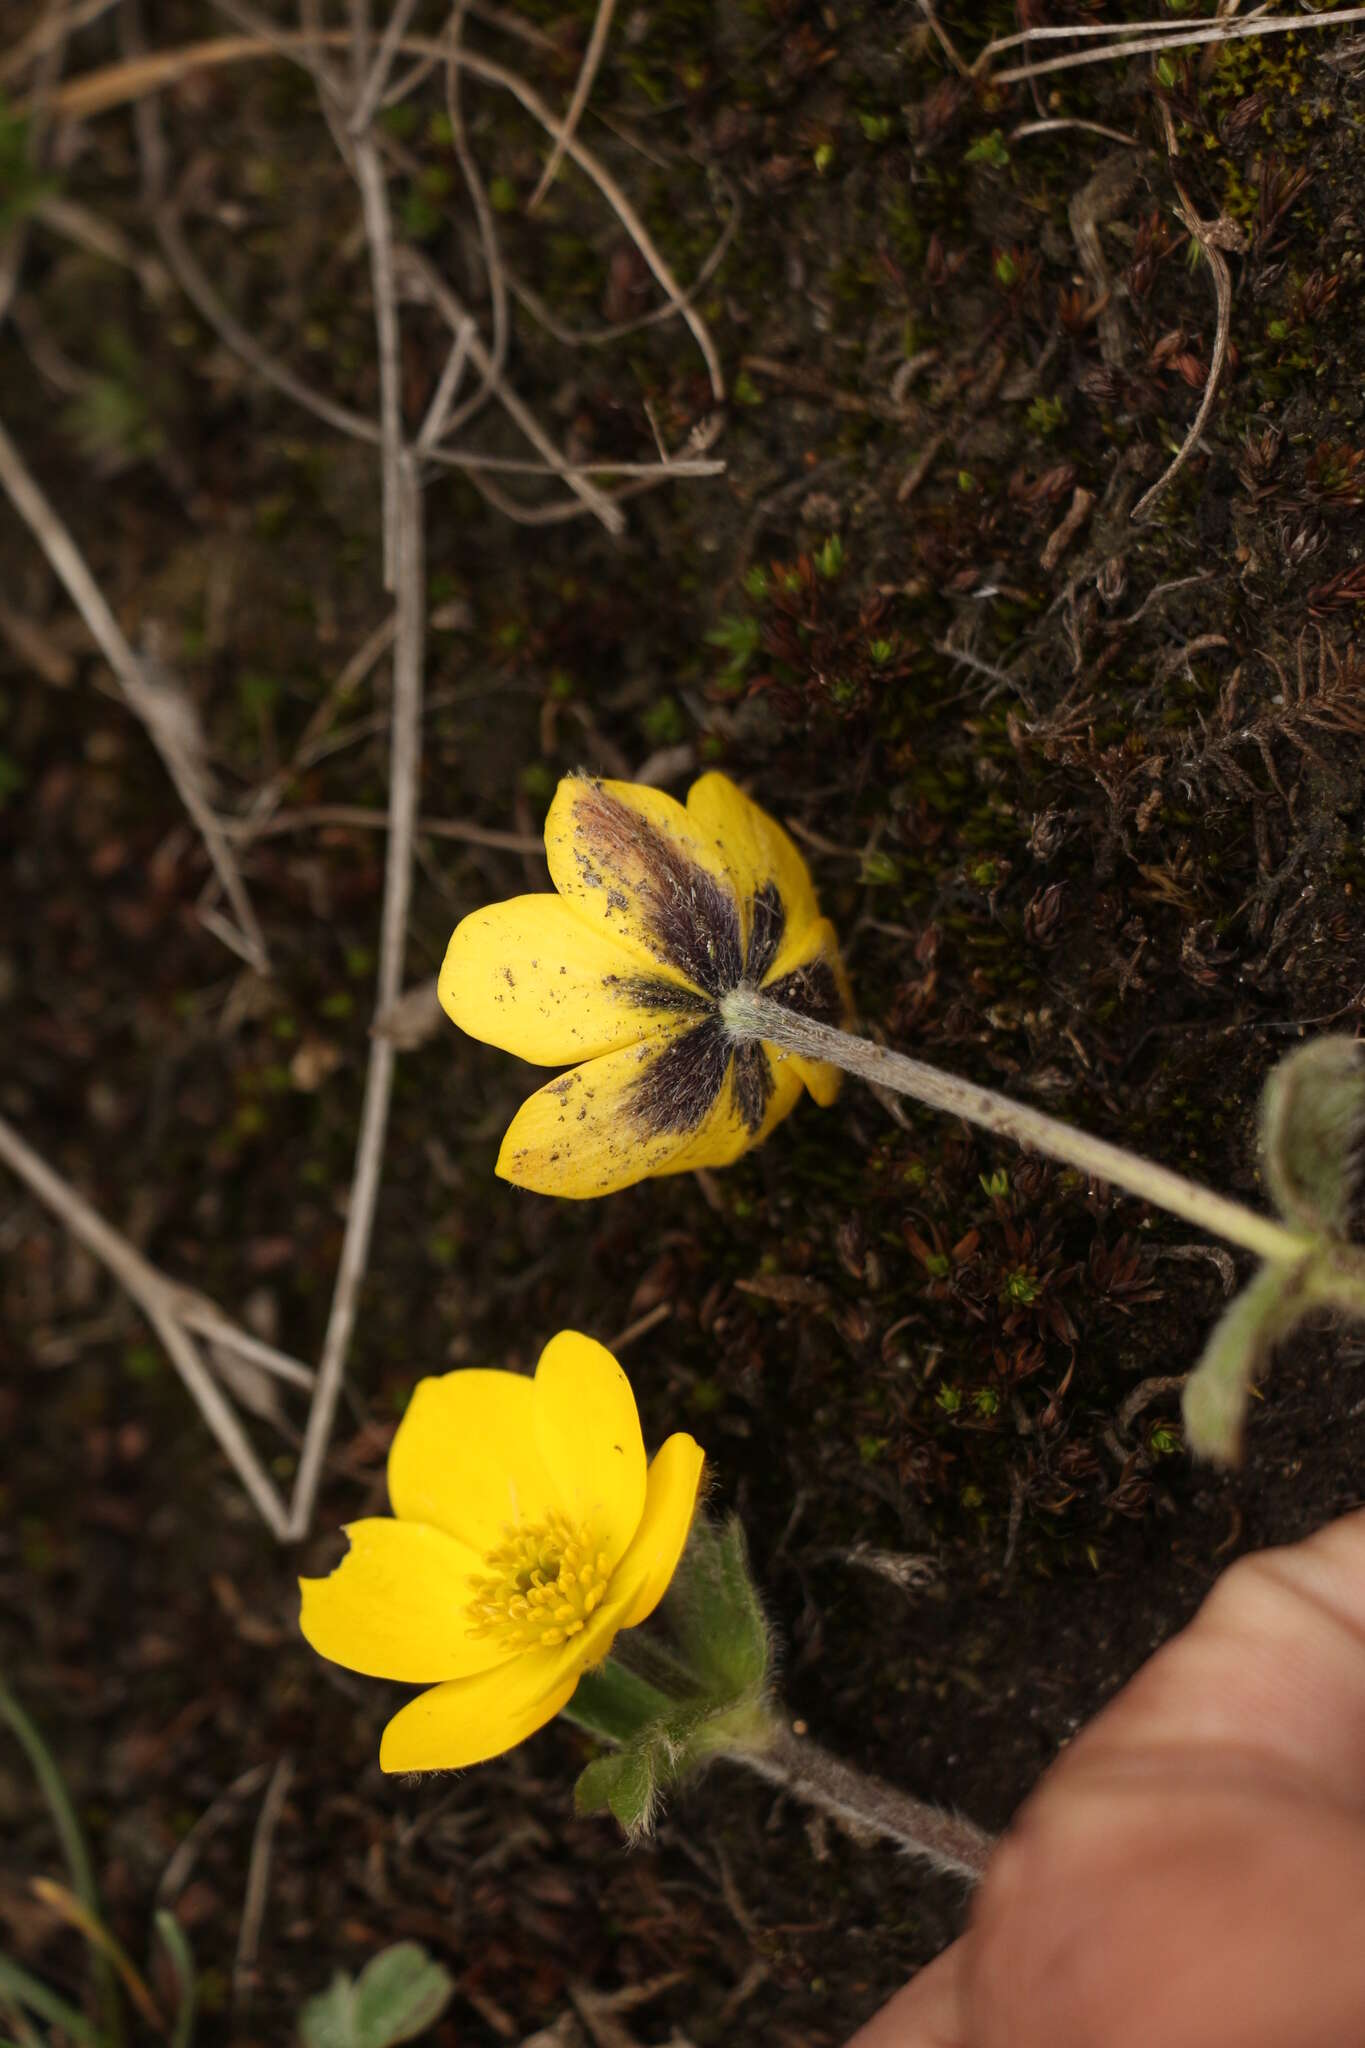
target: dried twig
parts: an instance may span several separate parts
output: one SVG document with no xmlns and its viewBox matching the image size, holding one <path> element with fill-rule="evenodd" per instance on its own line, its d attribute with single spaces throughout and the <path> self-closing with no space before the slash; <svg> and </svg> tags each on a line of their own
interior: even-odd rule
<svg viewBox="0 0 1365 2048">
<path fill-rule="evenodd" d="M 141 719 L 162 758 L 184 806 L 198 830 L 233 911 L 237 927 L 222 927 L 222 935 L 258 972 L 270 972 L 265 942 L 220 821 L 206 799 L 200 767 L 186 749 L 179 719 L 167 715 L 166 695 L 149 680 L 145 667 L 125 637 L 71 535 L 22 460 L 4 427 L 0 424 L 0 483 L 51 563 L 114 672 L 130 708 Z"/>
<path fill-rule="evenodd" d="M 401 995 L 418 794 L 425 625 L 424 532 L 420 486 L 413 458 L 404 451 L 399 460 L 395 562 L 397 604 L 390 767 L 389 839 L 375 1009 L 379 1015 Z M 301 1538 L 309 1526 L 341 1390 L 360 1288 L 367 1265 L 379 1184 L 396 1055 L 394 1042 L 376 1035 L 371 1042 L 352 1187 L 330 1313 L 290 1511 L 290 1534 Z"/>
<path fill-rule="evenodd" d="M 348 124 L 350 133 L 357 138 L 365 136 L 383 94 L 402 38 L 416 9 L 416 0 L 398 0 L 383 33 L 379 48 L 366 78 L 355 109 Z"/>
<path fill-rule="evenodd" d="M 1000 86 L 1063 70 L 1161 50 L 1236 41 L 1280 33 L 1295 33 L 1365 21 L 1365 7 L 1359 6 L 1334 12 L 1224 19 L 1198 28 L 1176 29 L 1168 21 L 1040 27 L 1026 29 L 988 44 L 970 67 L 976 76 L 989 69 L 990 61 L 1012 47 L 1065 37 L 1069 39 L 1113 37 L 1100 47 L 1075 51 L 1033 64 L 1025 64 L 992 74 L 991 83 Z"/>
<path fill-rule="evenodd" d="M 624 518 L 614 504 L 552 442 L 523 400 L 502 378 L 480 336 L 470 327 L 469 314 L 434 266 L 412 249 L 403 251 L 403 269 L 420 285 L 425 295 L 449 323 L 453 334 L 468 333 L 471 359 L 496 393 L 505 411 L 554 472 L 614 536 L 624 531 Z M 497 503 L 503 496 L 484 483 L 481 487 Z M 428 456 L 444 460 L 445 450 L 427 449 Z M 463 467 L 458 451 L 449 451 L 449 460 Z M 514 511 L 524 509 L 505 501 Z"/>
<path fill-rule="evenodd" d="M 0 57 L 0 87 L 7 86 L 58 43 L 91 23 L 118 4 L 118 0 L 82 0 L 82 4 L 72 7 L 47 11 L 27 34 L 9 51 Z"/>
<path fill-rule="evenodd" d="M 363 806 L 319 804 L 259 818 L 253 815 L 225 824 L 232 838 L 245 841 L 325 827 L 350 827 L 388 831 L 392 825 L 392 813 Z M 459 820 L 421 818 L 416 822 L 416 833 L 516 853 L 538 854 L 543 848 L 543 838 L 479 825 Z"/>
<path fill-rule="evenodd" d="M 400 521 L 398 506 L 403 441 L 399 340 L 392 229 L 385 179 L 374 141 L 368 135 L 355 139 L 355 171 L 361 194 L 366 237 L 370 253 L 379 367 L 385 588 L 392 593 L 397 588 Z"/>
<path fill-rule="evenodd" d="M 285 1508 L 234 1411 L 206 1365 L 189 1333 L 192 1328 L 276 1371 L 285 1363 L 292 1377 L 310 1380 L 307 1369 L 248 1335 L 196 1292 L 167 1279 L 29 1146 L 7 1121 L 0 1117 L 0 1157 L 63 1223 L 80 1243 L 108 1269 L 146 1315 L 248 1495 L 275 1536 L 284 1541 L 288 1527 Z"/>
<path fill-rule="evenodd" d="M 1181 217 L 1207 259 L 1214 283 L 1217 306 L 1217 322 L 1210 367 L 1201 400 L 1181 447 L 1164 473 L 1134 505 L 1129 518 L 1135 523 L 1142 524 L 1184 466 L 1197 443 L 1211 411 L 1228 350 L 1233 295 L 1231 274 L 1223 250 L 1245 247 L 1244 231 L 1226 215 L 1208 223 L 1200 219 L 1183 188 L 1175 183 Z"/>
<path fill-rule="evenodd" d="M 568 145 L 568 139 L 576 130 L 586 105 L 604 53 L 616 6 L 616 0 L 599 0 L 589 41 L 560 134 L 554 140 L 549 158 L 527 206 L 528 214 L 537 210 L 557 175 Z"/>
<path fill-rule="evenodd" d="M 307 67 L 307 59 L 315 44 L 346 47 L 350 39 L 347 31 L 326 31 L 315 37 L 293 32 L 215 38 L 118 64 L 69 82 L 51 95 L 54 112 L 87 117 L 175 83 L 195 70 L 252 60 L 268 54 L 285 55 Z M 576 135 L 564 135 L 564 151 L 583 170 L 615 212 L 659 284 L 694 337 L 707 368 L 714 400 L 720 404 L 725 398 L 725 380 L 710 331 L 680 285 L 633 205 L 612 174 Z M 480 54 L 461 49 L 460 69 L 509 93 L 554 139 L 565 131 L 534 89 L 518 74 Z M 404 36 L 399 47 L 406 54 L 444 58 L 447 47 L 428 38 Z"/>
<path fill-rule="evenodd" d="M 234 2010 L 240 2011 L 248 1999 L 252 1988 L 269 1890 L 270 1868 L 274 1839 L 294 1768 L 293 1756 L 286 1754 L 277 1761 L 264 1795 L 253 1836 L 237 1946 L 232 1975 L 232 1999 Z"/>
<path fill-rule="evenodd" d="M 448 26 L 445 60 L 445 97 L 453 147 L 473 209 L 484 266 L 492 317 L 492 330 L 489 354 L 482 364 L 481 386 L 449 421 L 445 432 L 452 435 L 473 418 L 497 388 L 506 362 L 509 334 L 507 285 L 493 210 L 467 135 L 460 81 L 460 59 L 467 0 L 456 0 Z"/>
</svg>

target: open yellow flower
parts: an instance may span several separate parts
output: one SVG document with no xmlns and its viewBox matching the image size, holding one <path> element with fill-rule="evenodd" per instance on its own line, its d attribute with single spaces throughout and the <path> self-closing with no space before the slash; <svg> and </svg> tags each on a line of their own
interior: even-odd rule
<svg viewBox="0 0 1365 2048">
<path fill-rule="evenodd" d="M 834 929 L 821 915 L 807 866 L 789 836 L 724 775 L 710 772 L 692 786 L 685 805 L 651 787 L 575 776 L 561 780 L 545 823 L 546 854 L 556 894 L 525 895 L 475 912 L 462 921 L 451 940 L 438 983 L 441 1005 L 465 1032 L 538 1065 L 583 1062 L 530 1096 L 505 1134 L 496 1169 L 502 1177 L 537 1192 L 572 1197 L 603 1195 L 650 1175 L 728 1164 L 765 1137 L 794 1106 L 804 1085 L 822 1106 L 833 1102 L 840 1083 L 837 1068 L 731 1034 L 721 1011 L 726 998 L 750 989 L 827 1024 L 842 1023 L 849 1002 Z"/>
<path fill-rule="evenodd" d="M 565 1330 L 546 1345 L 533 1378 L 501 1370 L 466 1369 L 419 1382 L 389 1453 L 388 1482 L 394 1518 L 371 1518 L 348 1526 L 351 1549 L 329 1578 L 302 1581 L 301 1632 L 320 1655 L 363 1674 L 431 1686 L 390 1720 L 381 1743 L 380 1766 L 390 1772 L 457 1768 L 505 1752 L 545 1724 L 567 1703 L 584 1671 L 605 1659 L 617 1632 L 643 1622 L 659 1603 L 674 1573 L 693 1519 L 704 1455 L 689 1434 L 672 1434 L 647 1465 L 630 1382 L 612 1355 L 588 1336 Z"/>
</svg>

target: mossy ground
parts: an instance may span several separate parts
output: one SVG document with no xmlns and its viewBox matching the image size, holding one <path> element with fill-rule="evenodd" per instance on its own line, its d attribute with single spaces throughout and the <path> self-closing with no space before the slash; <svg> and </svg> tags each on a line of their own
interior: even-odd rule
<svg viewBox="0 0 1365 2048">
<path fill-rule="evenodd" d="M 432 484 L 424 813 L 533 832 L 566 768 L 718 763 L 802 831 L 869 1028 L 1258 1202 L 1253 1113 L 1264 1072 L 1305 1030 L 1355 1028 L 1365 987 L 1365 675 L 1360 664 L 1362 82 L 1330 31 L 1081 72 L 997 92 L 955 78 L 914 5 L 675 4 L 644 8 L 618 30 L 586 128 L 685 279 L 737 206 L 735 238 L 699 300 L 731 380 L 724 476 L 637 499 L 620 545 L 587 523 L 520 530 L 454 478 Z M 492 1179 L 498 1135 L 535 1076 L 447 1031 L 400 1063 L 377 1235 L 320 1530 L 378 1506 L 387 1437 L 416 1377 L 465 1361 L 528 1366 L 557 1327 L 611 1336 L 660 1304 L 670 1313 L 625 1353 L 651 1436 L 691 1426 L 745 1527 L 786 1650 L 786 1697 L 827 1743 L 910 1788 L 1001 1826 L 1062 1739 L 1178 1624 L 1238 1550 L 1302 1533 L 1359 1500 L 1356 1355 L 1341 1332 L 1296 1342 L 1262 1390 L 1244 1471 L 1226 1480 L 1188 1466 L 1169 1392 L 1129 1416 L 1132 1389 L 1190 1365 L 1224 1284 L 1185 1228 L 912 1109 L 903 1122 L 853 1087 L 712 1184 L 656 1182 L 588 1207 L 539 1201 Z M 388 1784 L 375 1765 L 387 1691 L 320 1666 L 296 1640 L 291 1568 L 254 1525 L 137 1314 L 11 1189 L 4 1205 L 7 1441 L 0 1594 L 6 1670 L 55 1743 L 92 1834 L 114 1925 L 135 1947 L 176 1842 L 251 1765 L 294 1754 L 253 2001 L 230 2022 L 226 2002 L 255 1806 L 227 1800 L 178 1904 L 207 1974 L 205 2038 L 282 2040 L 301 1996 L 395 1938 L 427 1941 L 459 1981 L 448 2041 L 517 2042 L 568 2009 L 571 1985 L 667 1982 L 628 2021 L 639 2041 L 835 2043 L 961 1922 L 957 1893 L 716 1773 L 636 1855 L 569 1808 L 582 1739 L 565 1729 L 452 1784 Z M 39 625 L 72 681 L 48 685 L 0 644 L 5 1112 L 163 1265 L 315 1355 L 339 1245 L 369 1020 L 384 842 L 349 825 L 259 841 L 247 865 L 277 973 L 244 983 L 193 915 L 204 871 L 154 753 L 115 701 L 30 542 L 4 513 L 5 605 Z M 353 650 L 383 617 L 374 461 L 259 385 L 186 309 L 36 227 L 19 330 L 0 336 L 4 411 L 131 633 L 156 632 L 203 714 L 225 809 L 272 772 Z M 252 332 L 358 407 L 375 404 L 370 308 L 351 191 L 301 73 L 265 64 L 191 78 L 162 107 L 194 245 Z M 621 233 L 572 171 L 528 220 L 542 144 L 522 114 L 470 87 L 467 115 L 512 266 L 573 329 L 615 324 L 656 302 Z M 674 444 L 708 406 L 696 356 L 675 325 L 573 347 L 516 318 L 515 384 L 586 459 L 648 458 L 649 409 Z M 391 121 L 400 221 L 475 301 L 480 289 L 438 94 Z M 407 969 L 427 975 L 463 910 L 541 882 L 535 858 L 423 838 Z M 1211 362 L 1215 291 L 1174 210 L 1177 175 L 1200 216 L 1238 222 L 1230 358 L 1204 438 L 1145 524 L 1129 515 L 1183 440 Z M 54 1860 L 29 1787 L 0 1757 L 9 1947 L 70 1983 L 80 1963 L 24 1901 L 22 1878 Z M 384 804 L 383 671 L 336 712 L 350 742 L 296 778 L 288 804 Z M 62 171 L 65 189 L 144 236 L 129 119 L 92 122 Z M 516 56 L 562 105 L 592 9 L 523 5 L 566 49 Z M 1015 15 L 966 1 L 938 15 L 968 57 Z M 404 370 L 416 418 L 443 354 L 417 315 Z M 214 32 L 215 16 L 185 3 L 156 25 L 166 43 Z M 1015 136 L 1038 116 L 1105 123 L 1138 149 L 1075 127 Z M 287 1483 L 295 1418 L 260 1431 Z M 907 1590 L 872 1568 L 872 1553 L 916 1559 Z M 117 53 L 97 30 L 78 46 L 90 68 Z M 1077 247 L 1089 211 L 1104 275 Z"/>
</svg>

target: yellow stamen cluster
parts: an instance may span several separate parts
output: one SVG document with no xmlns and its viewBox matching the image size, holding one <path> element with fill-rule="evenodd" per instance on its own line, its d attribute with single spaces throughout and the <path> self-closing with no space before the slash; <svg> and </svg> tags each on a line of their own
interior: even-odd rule
<svg viewBox="0 0 1365 2048">
<path fill-rule="evenodd" d="M 494 1638 L 508 1648 L 518 1650 L 557 1645 L 580 1633 L 606 1592 L 611 1563 L 606 1552 L 597 1548 L 591 1531 L 555 1511 L 543 1521 L 504 1528 L 504 1541 L 485 1555 L 486 1573 L 471 1581 L 476 1593 L 468 1608 L 473 1636 Z"/>
</svg>

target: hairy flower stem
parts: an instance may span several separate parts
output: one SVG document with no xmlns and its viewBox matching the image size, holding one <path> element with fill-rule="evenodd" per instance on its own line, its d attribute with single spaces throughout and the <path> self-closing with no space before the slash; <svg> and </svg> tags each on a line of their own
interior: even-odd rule
<svg viewBox="0 0 1365 2048">
<path fill-rule="evenodd" d="M 966 1819 L 910 1797 L 834 1757 L 809 1739 L 797 1737 L 780 1721 L 771 1722 L 771 1740 L 762 1747 L 735 1747 L 724 1754 L 794 1797 L 856 1829 L 873 1832 L 897 1843 L 906 1852 L 918 1855 L 943 1872 L 979 1882 L 996 1845 L 995 1839 Z"/>
<path fill-rule="evenodd" d="M 1033 1150 L 1067 1162 L 1083 1172 L 1117 1186 L 1269 1261 L 1300 1260 L 1315 1248 L 1316 1238 L 1290 1229 L 1142 1157 L 978 1085 L 805 1016 L 754 991 L 740 988 L 724 998 L 721 1011 L 728 1029 L 739 1039 L 761 1038 L 775 1047 L 835 1065 L 871 1084 L 883 1086 L 951 1115 L 956 1115 Z"/>
</svg>

